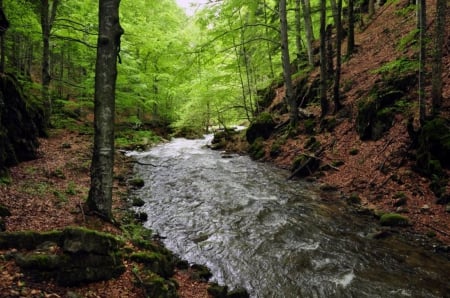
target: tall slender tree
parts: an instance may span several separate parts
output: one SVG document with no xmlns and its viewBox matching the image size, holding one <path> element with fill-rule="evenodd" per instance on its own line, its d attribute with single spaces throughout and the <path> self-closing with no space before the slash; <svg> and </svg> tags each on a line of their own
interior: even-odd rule
<svg viewBox="0 0 450 298">
<path fill-rule="evenodd" d="M 309 66 L 313 66 L 314 64 L 313 49 L 313 45 L 312 44 L 314 39 L 314 35 L 313 31 L 311 13 L 310 4 L 310 0 L 301 0 L 301 4 L 305 26 L 305 33 L 307 50 Z"/>
<path fill-rule="evenodd" d="M 321 117 L 323 117 L 327 114 L 328 110 L 327 91 L 327 75 L 326 42 L 326 0 L 320 0 L 320 93 L 321 113 Z"/>
<path fill-rule="evenodd" d="M 88 198 L 86 204 L 89 210 L 95 213 L 106 220 L 112 220 L 112 198 L 113 176 L 114 152 L 114 130 L 115 108 L 115 95 L 117 72 L 117 62 L 120 49 L 120 40 L 123 30 L 120 25 L 119 18 L 119 8 L 120 0 L 99 0 L 99 32 L 97 44 L 97 51 L 95 85 L 94 131 L 94 147 L 91 168 L 91 184 Z"/>
<path fill-rule="evenodd" d="M 41 19 L 42 39 L 43 43 L 42 62 L 42 96 L 46 110 L 47 114 L 47 118 L 49 118 L 52 112 L 52 104 L 49 89 L 50 84 L 51 80 L 50 69 L 50 40 L 51 32 L 56 16 L 57 10 L 60 0 L 41 0 L 40 5 L 40 15 Z"/>
<path fill-rule="evenodd" d="M 431 92 L 432 102 L 432 112 L 434 116 L 439 113 L 442 102 L 442 72 L 443 74 L 442 62 L 444 43 L 444 38 L 446 35 L 446 29 L 447 1 L 449 0 L 436 0 L 436 21 L 434 37 L 434 48 L 432 68 L 432 88 Z"/>
<path fill-rule="evenodd" d="M 355 30 L 354 22 L 355 24 L 354 9 L 354 0 L 349 0 L 348 3 L 348 8 L 347 6 L 348 12 L 347 21 L 348 25 L 347 44 L 347 57 L 350 57 L 353 53 L 355 45 L 354 28 Z"/>
<path fill-rule="evenodd" d="M 419 120 L 422 125 L 425 121 L 425 70 L 426 52 L 425 47 L 426 47 L 425 43 L 426 23 L 426 0 L 419 0 L 418 5 L 418 14 L 419 18 L 418 18 L 419 40 L 419 88 L 418 92 L 419 102 Z"/>
<path fill-rule="evenodd" d="M 283 73 L 285 85 L 285 99 L 287 103 L 289 108 L 290 122 L 291 127 L 296 127 L 298 120 L 298 110 L 297 101 L 293 93 L 293 84 L 291 75 L 290 62 L 289 48 L 288 35 L 287 12 L 286 5 L 286 0 L 280 0 L 279 3 L 280 24 L 281 45 Z"/>
<path fill-rule="evenodd" d="M 335 114 L 341 107 L 339 86 L 340 88 L 341 66 L 341 55 L 342 33 L 341 19 L 342 15 L 342 0 L 337 1 L 336 11 L 333 13 L 336 14 L 335 20 L 336 22 L 336 40 L 335 44 L 336 50 L 336 66 L 334 76 L 333 96 L 334 100 L 334 110 Z"/>
</svg>

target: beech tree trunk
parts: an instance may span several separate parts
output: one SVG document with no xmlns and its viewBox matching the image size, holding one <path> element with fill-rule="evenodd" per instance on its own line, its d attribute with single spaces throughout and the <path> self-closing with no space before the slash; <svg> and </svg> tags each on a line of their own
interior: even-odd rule
<svg viewBox="0 0 450 298">
<path fill-rule="evenodd" d="M 327 91 L 327 75 L 326 42 L 326 0 L 320 0 L 320 93 L 321 113 L 321 117 L 323 117 L 327 114 L 328 110 Z"/>
<path fill-rule="evenodd" d="M 306 45 L 307 47 L 308 61 L 310 66 L 313 66 L 314 64 L 313 48 L 312 43 L 314 39 L 314 35 L 313 32 L 311 15 L 310 4 L 309 0 L 301 0 L 301 5 L 302 7 L 305 26 Z"/>
<path fill-rule="evenodd" d="M 115 93 L 117 73 L 117 66 L 118 54 L 120 50 L 120 39 L 123 32 L 119 22 L 119 6 L 120 0 L 99 0 L 99 34 L 97 44 L 97 50 L 95 88 L 94 129 L 94 148 L 91 167 L 91 184 L 88 198 L 86 204 L 89 210 L 95 213 L 106 220 L 112 220 L 112 197 L 114 154 L 114 130 L 115 108 Z"/>
<path fill-rule="evenodd" d="M 348 3 L 348 25 L 347 46 L 347 57 L 350 57 L 353 53 L 355 44 L 354 35 L 354 20 L 355 22 L 354 14 L 354 0 L 349 0 Z"/>
<path fill-rule="evenodd" d="M 300 65 L 301 62 L 300 59 L 302 51 L 302 47 L 301 30 L 301 13 L 300 0 L 295 0 L 295 24 L 296 32 L 295 39 L 296 43 L 297 61 L 297 65 Z"/>
<path fill-rule="evenodd" d="M 51 31 L 54 21 L 56 17 L 57 8 L 60 0 L 55 0 L 51 1 L 47 0 L 41 0 L 41 9 L 40 13 L 41 19 L 41 24 L 43 45 L 42 62 L 42 97 L 46 111 L 47 115 L 46 116 L 48 120 L 51 115 L 52 111 L 52 104 L 49 91 L 50 81 L 51 83 L 50 68 L 50 37 Z"/>
<path fill-rule="evenodd" d="M 335 18 L 336 22 L 336 40 L 335 44 L 336 50 L 336 67 L 334 75 L 333 97 L 334 99 L 334 114 L 341 108 L 340 97 L 340 92 L 339 88 L 340 88 L 341 64 L 341 55 L 342 33 L 341 19 L 342 5 L 342 0 L 338 0 L 337 5 L 337 9 L 336 13 L 337 15 Z"/>
<path fill-rule="evenodd" d="M 294 97 L 293 90 L 293 86 L 291 74 L 290 63 L 289 49 L 288 36 L 287 14 L 286 5 L 286 0 L 280 0 L 279 4 L 280 22 L 281 47 L 282 55 L 283 74 L 285 83 L 285 99 L 287 103 L 289 108 L 290 122 L 291 127 L 296 127 L 298 120 L 298 108 L 296 99 Z"/>
<path fill-rule="evenodd" d="M 442 81 L 442 76 L 443 72 L 442 65 L 444 42 L 446 34 L 446 27 L 447 1 L 449 0 L 437 0 L 436 5 L 436 20 L 434 42 L 434 48 L 432 68 L 432 88 L 431 92 L 432 102 L 432 112 L 435 117 L 440 112 L 440 108 L 442 103 L 442 88 L 443 90 Z"/>
<path fill-rule="evenodd" d="M 419 85 L 419 119 L 422 125 L 425 121 L 425 66 L 426 54 L 425 47 L 426 47 L 425 43 L 426 21 L 426 0 L 419 0 L 418 11 L 419 18 L 418 22 L 419 34 Z"/>
</svg>

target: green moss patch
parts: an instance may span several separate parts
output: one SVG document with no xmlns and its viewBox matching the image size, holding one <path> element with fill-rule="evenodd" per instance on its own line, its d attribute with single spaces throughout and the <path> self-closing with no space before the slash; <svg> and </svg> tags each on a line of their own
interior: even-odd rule
<svg viewBox="0 0 450 298">
<path fill-rule="evenodd" d="M 384 213 L 380 218 L 380 224 L 384 226 L 405 226 L 409 225 L 409 219 L 406 217 L 402 215 L 395 213 Z"/>
</svg>

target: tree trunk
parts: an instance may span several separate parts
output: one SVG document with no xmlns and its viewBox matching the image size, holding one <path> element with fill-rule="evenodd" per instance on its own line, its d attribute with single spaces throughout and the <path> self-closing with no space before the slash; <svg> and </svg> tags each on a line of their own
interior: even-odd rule
<svg viewBox="0 0 450 298">
<path fill-rule="evenodd" d="M 368 17 L 371 18 L 373 17 L 375 10 L 375 0 L 369 0 L 368 5 Z"/>
<path fill-rule="evenodd" d="M 347 57 L 349 57 L 353 54 L 354 50 L 355 43 L 354 36 L 354 0 L 349 0 L 348 3 L 348 25 L 347 46 Z"/>
<path fill-rule="evenodd" d="M 297 102 L 293 94 L 293 85 L 291 76 L 290 63 L 289 49 L 288 36 L 287 14 L 286 7 L 286 0 L 280 0 L 279 4 L 280 22 L 281 47 L 282 55 L 283 74 L 285 83 L 285 99 L 287 103 L 289 108 L 290 122 L 291 127 L 296 127 L 298 120 L 298 111 Z"/>
<path fill-rule="evenodd" d="M 51 115 L 52 111 L 52 104 L 49 91 L 50 81 L 51 83 L 50 68 L 50 36 L 52 27 L 56 16 L 57 8 L 59 4 L 59 0 L 53 0 L 53 2 L 49 2 L 49 0 L 41 0 L 41 9 L 40 13 L 41 19 L 41 24 L 43 44 L 42 65 L 42 99 L 44 103 L 46 110 L 46 117 L 48 120 Z"/>
<path fill-rule="evenodd" d="M 273 65 L 272 54 L 272 45 L 270 41 L 267 41 L 268 59 L 269 59 L 270 69 L 271 78 L 273 78 L 275 77 Z M 267 9 L 266 0 L 264 0 L 264 20 L 266 25 L 268 24 L 268 20 Z M 268 35 L 269 28 L 266 26 L 265 26 L 265 31 L 267 37 Z"/>
<path fill-rule="evenodd" d="M 295 38 L 296 44 L 297 60 L 297 64 L 299 67 L 301 60 L 300 62 L 300 58 L 302 53 L 302 48 L 301 29 L 301 15 L 300 0 L 295 0 L 295 20 L 296 36 L 295 34 L 296 40 Z"/>
<path fill-rule="evenodd" d="M 419 25 L 418 23 L 419 31 L 419 48 L 420 46 L 419 53 L 419 120 L 422 125 L 425 121 L 425 66 L 426 54 L 425 50 L 426 44 L 425 40 L 426 26 L 426 0 L 419 0 L 418 12 L 419 18 Z"/>
<path fill-rule="evenodd" d="M 340 88 L 341 65 L 341 55 L 342 33 L 341 18 L 342 4 L 342 0 L 338 0 L 337 7 L 337 17 L 334 19 L 337 21 L 336 28 L 336 41 L 335 45 L 336 49 L 336 67 L 334 77 L 333 95 L 334 101 L 334 114 L 341 108 L 339 86 Z"/>
<path fill-rule="evenodd" d="M 321 113 L 321 117 L 323 117 L 327 114 L 328 110 L 327 91 L 327 75 L 326 42 L 326 0 L 320 0 L 320 93 Z"/>
<path fill-rule="evenodd" d="M 442 67 L 442 63 L 444 43 L 444 38 L 446 35 L 446 22 L 447 0 L 437 0 L 436 5 L 436 20 L 434 42 L 434 48 L 432 68 L 432 88 L 431 92 L 432 102 L 432 112 L 434 116 L 439 114 L 442 101 L 442 91 L 443 87 L 442 78 L 443 71 Z"/>
<path fill-rule="evenodd" d="M 115 93 L 117 73 L 117 65 L 118 53 L 120 49 L 120 38 L 123 32 L 119 22 L 119 6 L 120 0 L 99 0 L 99 34 L 97 44 L 97 51 L 95 85 L 94 134 L 94 148 L 91 167 L 91 184 L 88 198 L 86 204 L 89 210 L 94 212 L 101 217 L 107 220 L 112 220 L 112 195 L 113 179 L 114 145 Z"/>
<path fill-rule="evenodd" d="M 308 60 L 310 66 L 314 66 L 313 45 L 312 45 L 314 38 L 312 23 L 311 15 L 310 4 L 309 0 L 301 0 L 301 2 L 303 13 L 304 20 L 305 24 L 305 28 L 306 44 L 307 48 Z"/>
<path fill-rule="evenodd" d="M 0 59 L 0 73 L 3 73 L 5 68 L 5 41 L 4 36 L 9 26 L 9 22 L 8 22 L 3 10 L 3 0 L 0 0 L 0 10 L 2 21 L 1 19 L 0 38 L 0 52 L 1 50 Z"/>
</svg>

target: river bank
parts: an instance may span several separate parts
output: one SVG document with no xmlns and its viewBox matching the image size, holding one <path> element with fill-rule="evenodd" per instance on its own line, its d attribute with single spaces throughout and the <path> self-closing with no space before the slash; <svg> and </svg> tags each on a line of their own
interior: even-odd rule
<svg viewBox="0 0 450 298">
<path fill-rule="evenodd" d="M 23 163 L 11 168 L 11 182 L 7 184 L 0 184 L 0 204 L 7 207 L 11 215 L 4 218 L 4 224 L 7 232 L 31 230 L 39 232 L 60 229 L 70 226 L 82 226 L 120 236 L 124 231 L 116 226 L 102 221 L 94 217 L 87 216 L 82 212 L 81 206 L 88 194 L 90 180 L 89 176 L 90 156 L 93 136 L 62 130 L 55 130 L 50 132 L 49 138 L 41 139 L 37 159 Z M 0 277 L 0 297 L 144 297 L 143 289 L 136 281 L 136 276 L 133 271 L 137 264 L 129 261 L 124 262 L 125 272 L 118 278 L 102 282 L 97 282 L 71 288 L 59 286 L 53 281 L 37 282 L 29 279 L 10 258 L 2 257 L 0 263 L 2 270 Z M 115 163 L 115 175 L 113 197 L 113 215 L 118 222 L 129 213 L 129 204 L 127 179 L 132 176 L 133 161 L 118 152 Z M 192 279 L 188 271 L 177 270 L 174 277 L 179 285 L 179 296 L 188 298 L 197 297 L 205 298 L 209 296 L 206 290 L 209 284 Z M 0 252 L 4 256 L 12 252 L 8 250 Z"/>
</svg>

